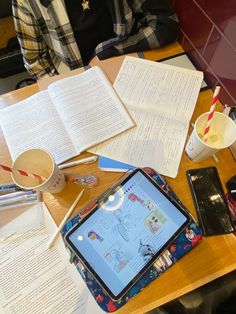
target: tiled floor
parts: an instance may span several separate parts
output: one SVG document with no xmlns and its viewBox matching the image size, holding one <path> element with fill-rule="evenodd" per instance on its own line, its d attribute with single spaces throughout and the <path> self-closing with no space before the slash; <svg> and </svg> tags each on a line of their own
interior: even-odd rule
<svg viewBox="0 0 236 314">
<path fill-rule="evenodd" d="M 28 72 L 23 72 L 18 74 L 4 78 L 0 78 L 0 95 L 11 91 L 15 90 L 16 85 L 22 80 L 28 78 L 30 78 L 30 74 L 29 76 Z"/>
</svg>

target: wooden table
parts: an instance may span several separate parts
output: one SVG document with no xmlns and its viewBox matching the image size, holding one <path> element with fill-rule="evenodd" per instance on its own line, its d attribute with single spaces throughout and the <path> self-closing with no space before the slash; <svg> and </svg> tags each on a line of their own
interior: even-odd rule
<svg viewBox="0 0 236 314">
<path fill-rule="evenodd" d="M 143 313 L 172 300 L 203 285 L 236 269 L 236 236 L 232 235 L 216 236 L 207 238 L 203 238 L 199 245 L 174 265 L 166 272 L 120 309 L 117 313 Z M 97 175 L 99 179 L 99 185 L 95 188 L 86 190 L 79 205 L 82 206 L 94 199 L 103 192 L 123 174 L 119 173 L 113 173 L 103 172 L 99 170 L 96 163 L 88 165 L 82 165 L 66 169 L 64 171 L 68 178 L 68 183 L 64 191 L 56 195 L 44 194 L 43 199 L 57 224 L 59 224 L 64 216 L 67 210 L 80 190 L 81 188 L 71 182 L 71 178 L 76 175 L 81 175 L 89 173 Z M 229 150 L 227 149 L 218 153 L 219 162 L 217 164 L 212 157 L 200 163 L 194 163 L 188 160 L 184 153 L 183 154 L 177 178 L 174 179 L 166 178 L 180 199 L 184 204 L 192 213 L 196 217 L 194 206 L 188 186 L 185 173 L 187 169 L 211 166 L 217 166 L 223 184 L 236 172 L 236 164 Z M 39 90 L 39 85 L 35 84 L 19 90 L 0 96 L 0 108 L 10 105 L 35 93 Z M 162 49 L 159 49 L 144 53 L 145 58 L 153 60 L 157 60 L 183 52 L 182 48 L 178 44 L 174 44 Z M 210 89 L 200 93 L 193 116 L 192 121 L 195 121 L 199 114 L 208 110 L 211 103 L 213 93 Z M 10 164 L 10 156 L 5 143 L 2 132 L 0 134 L 0 162 Z M 11 179 L 9 175 L 4 173 L 0 173 L 0 182 L 9 182 Z M 84 153 L 78 158 L 82 158 L 91 155 L 88 153 Z M 109 74 L 110 79 L 113 79 L 111 72 Z M 220 103 L 217 108 L 221 110 Z M 112 67 L 109 71 L 113 71 Z"/>
</svg>

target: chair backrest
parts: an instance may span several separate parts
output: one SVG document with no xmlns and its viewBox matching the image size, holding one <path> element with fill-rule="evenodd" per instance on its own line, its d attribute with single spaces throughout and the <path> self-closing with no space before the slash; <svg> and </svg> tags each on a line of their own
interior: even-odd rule
<svg viewBox="0 0 236 314">
<path fill-rule="evenodd" d="M 0 18 L 2 18 L 7 17 L 12 15 L 12 1 L 10 0 L 0 0 Z"/>
<path fill-rule="evenodd" d="M 12 15 L 12 0 L 0 0 L 0 23 L 1 21 L 0 28 L 0 78 L 4 78 L 9 76 L 23 72 L 25 70 L 22 57 L 20 50 L 19 44 L 17 40 Z M 7 27 L 9 31 L 5 32 L 5 27 Z"/>
</svg>

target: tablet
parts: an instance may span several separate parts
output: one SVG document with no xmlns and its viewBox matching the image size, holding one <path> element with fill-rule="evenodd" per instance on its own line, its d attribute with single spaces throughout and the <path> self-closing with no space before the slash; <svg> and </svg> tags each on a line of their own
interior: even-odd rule
<svg viewBox="0 0 236 314">
<path fill-rule="evenodd" d="M 154 180 L 141 169 L 136 169 L 119 182 L 108 191 L 99 199 L 96 207 L 79 223 L 72 228 L 65 236 L 65 242 L 79 258 L 84 265 L 94 276 L 103 288 L 113 300 L 119 300 L 144 273 L 188 224 L 190 220 L 189 214 L 175 201 L 166 194 L 155 182 Z"/>
</svg>

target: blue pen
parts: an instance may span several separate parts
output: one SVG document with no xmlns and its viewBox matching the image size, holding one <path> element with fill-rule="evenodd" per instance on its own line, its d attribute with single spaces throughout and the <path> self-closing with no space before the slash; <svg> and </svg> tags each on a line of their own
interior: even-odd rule
<svg viewBox="0 0 236 314">
<path fill-rule="evenodd" d="M 13 183 L 8 183 L 0 185 L 0 195 L 14 192 L 21 191 L 22 191 L 22 188 L 21 188 L 15 184 Z"/>
</svg>

